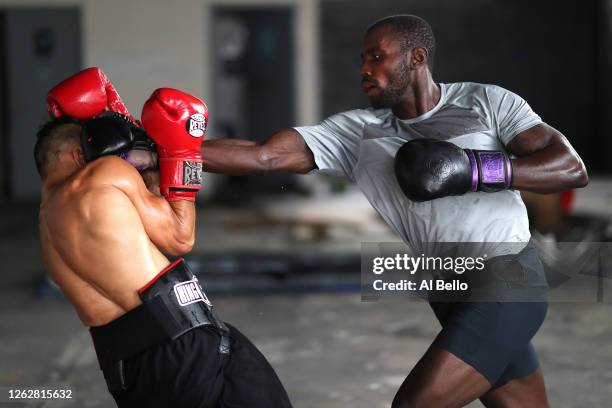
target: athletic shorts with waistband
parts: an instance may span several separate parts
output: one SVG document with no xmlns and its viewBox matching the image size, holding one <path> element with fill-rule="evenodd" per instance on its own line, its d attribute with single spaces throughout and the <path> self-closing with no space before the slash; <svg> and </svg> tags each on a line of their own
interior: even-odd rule
<svg viewBox="0 0 612 408">
<path fill-rule="evenodd" d="M 217 407 L 221 408 L 238 407 L 268 408 L 273 407 L 291 407 L 290 401 L 284 388 L 273 369 L 265 358 L 249 340 L 233 326 L 228 324 L 231 351 L 229 355 L 219 353 L 219 334 L 213 326 L 201 326 L 193 329 L 173 341 L 167 341 L 128 358 L 124 362 L 126 389 L 112 393 L 119 407 L 195 407 Z"/>
<path fill-rule="evenodd" d="M 525 377 L 533 373 L 539 366 L 538 358 L 531 341 L 545 319 L 548 305 L 547 301 L 516 302 L 504 301 L 468 302 L 431 302 L 430 305 L 443 328 L 434 341 L 433 346 L 446 350 L 473 367 L 485 377 L 494 389 L 502 386 L 512 380 Z M 544 275 L 543 268 L 534 248 L 528 245 L 521 253 L 517 254 L 515 261 L 520 263 L 521 270 L 532 276 L 534 281 L 541 281 Z"/>
</svg>

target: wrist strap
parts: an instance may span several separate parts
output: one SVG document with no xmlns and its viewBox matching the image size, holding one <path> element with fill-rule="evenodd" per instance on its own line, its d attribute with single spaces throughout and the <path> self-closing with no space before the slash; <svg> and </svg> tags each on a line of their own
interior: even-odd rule
<svg viewBox="0 0 612 408">
<path fill-rule="evenodd" d="M 202 184 L 202 159 L 160 158 L 159 162 L 160 170 L 160 186 L 190 189 L 200 189 Z"/>
<path fill-rule="evenodd" d="M 170 201 L 181 200 L 187 200 L 194 201 L 196 195 L 202 184 L 202 159 L 195 158 L 191 159 L 165 158 L 160 158 L 159 162 L 160 174 L 160 193 Z"/>
<path fill-rule="evenodd" d="M 472 181 L 470 191 L 496 192 L 510 188 L 512 183 L 512 164 L 510 158 L 502 151 L 470 150 L 466 150 L 472 166 Z"/>
</svg>

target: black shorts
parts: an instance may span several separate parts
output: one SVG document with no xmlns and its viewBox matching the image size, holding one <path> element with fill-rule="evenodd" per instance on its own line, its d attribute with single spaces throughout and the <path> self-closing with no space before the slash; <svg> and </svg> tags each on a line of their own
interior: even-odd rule
<svg viewBox="0 0 612 408">
<path fill-rule="evenodd" d="M 525 377 L 534 372 L 539 366 L 537 355 L 532 345 L 531 340 L 543 322 L 547 309 L 547 302 L 461 302 L 457 303 L 430 303 L 443 328 L 434 341 L 433 345 L 450 352 L 473 367 L 485 377 L 494 390 L 512 380 Z"/>
<path fill-rule="evenodd" d="M 510 269 L 515 269 L 524 274 L 527 285 L 537 287 L 535 301 L 524 302 L 512 301 L 434 302 L 430 304 L 442 326 L 442 330 L 435 339 L 433 345 L 450 352 L 479 371 L 489 381 L 493 389 L 501 386 L 514 379 L 522 378 L 534 372 L 540 366 L 531 341 L 545 319 L 548 304 L 540 289 L 545 281 L 543 267 L 534 248 L 528 245 L 525 249 L 511 259 L 502 259 Z M 501 287 L 506 282 L 500 281 Z"/>
<path fill-rule="evenodd" d="M 231 353 L 227 355 L 219 353 L 220 336 L 213 326 L 202 326 L 195 328 L 173 341 L 167 341 L 124 360 L 124 370 L 126 389 L 112 393 L 119 407 L 221 407 L 267 407 L 291 407 L 287 393 L 273 369 L 265 358 L 253 344 L 234 327 L 228 325 L 230 332 Z"/>
</svg>

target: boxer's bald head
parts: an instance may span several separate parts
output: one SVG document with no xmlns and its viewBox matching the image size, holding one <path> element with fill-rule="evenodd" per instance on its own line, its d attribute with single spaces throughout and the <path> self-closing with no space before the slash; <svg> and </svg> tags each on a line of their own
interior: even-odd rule
<svg viewBox="0 0 612 408">
<path fill-rule="evenodd" d="M 38 173 L 44 181 L 59 161 L 61 154 L 76 147 L 80 147 L 80 138 L 81 126 L 80 121 L 64 116 L 45 123 L 37 133 L 37 141 L 34 148 L 34 156 Z"/>
</svg>

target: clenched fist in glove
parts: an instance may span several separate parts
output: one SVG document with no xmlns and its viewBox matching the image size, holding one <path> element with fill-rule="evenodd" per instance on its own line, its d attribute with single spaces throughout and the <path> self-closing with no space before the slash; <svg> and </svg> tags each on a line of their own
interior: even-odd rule
<svg viewBox="0 0 612 408">
<path fill-rule="evenodd" d="M 196 195 L 202 184 L 202 159 L 200 148 L 204 138 L 208 119 L 208 109 L 202 101 L 193 96 L 173 88 L 161 88 L 154 91 L 143 107 L 141 118 L 144 127 L 155 143 L 159 155 L 160 185 L 161 194 L 169 201 L 184 200 L 195 201 Z"/>
<path fill-rule="evenodd" d="M 101 69 L 96 67 L 92 67 L 81 71 L 56 85 L 48 93 L 46 98 L 48 113 L 54 118 L 67 116 L 80 120 L 82 125 L 81 141 L 86 162 L 92 161 L 102 156 L 111 155 L 117 155 L 124 158 L 139 170 L 154 168 L 156 164 L 155 149 L 152 142 L 136 120 L 129 113 L 115 88 Z"/>
<path fill-rule="evenodd" d="M 425 201 L 452 195 L 460 195 L 473 191 L 495 192 L 511 188 L 512 184 L 512 162 L 506 153 L 502 151 L 491 151 L 463 149 L 449 142 L 429 139 L 417 139 L 405 143 L 398 151 L 395 158 L 395 174 L 399 185 L 406 196 L 413 201 Z"/>
<path fill-rule="evenodd" d="M 116 90 L 102 70 L 96 67 L 92 67 L 81 71 L 58 84 L 49 91 L 46 98 L 48 112 L 52 117 L 57 118 L 65 115 L 82 120 L 91 119 L 107 111 L 116 112 L 129 118 L 134 124 L 138 125 L 137 121 L 130 115 Z"/>
</svg>

